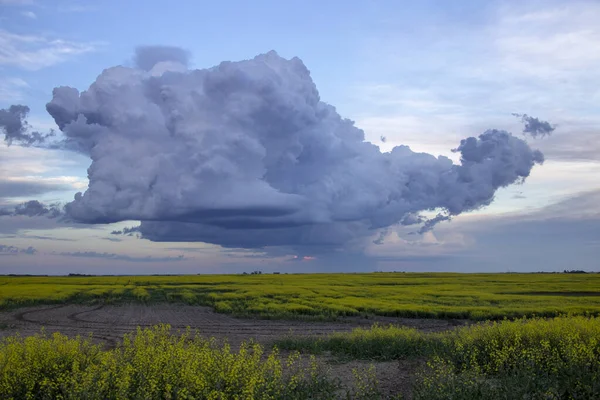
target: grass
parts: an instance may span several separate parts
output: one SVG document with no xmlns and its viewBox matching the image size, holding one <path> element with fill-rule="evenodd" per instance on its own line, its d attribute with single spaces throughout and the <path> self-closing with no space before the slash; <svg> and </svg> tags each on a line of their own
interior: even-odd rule
<svg viewBox="0 0 600 400">
<path fill-rule="evenodd" d="M 468 318 L 478 320 L 513 318 L 533 315 L 551 317 L 567 313 L 574 315 L 600 315 L 600 274 L 462 274 L 440 273 L 372 273 L 368 274 L 315 274 L 171 276 L 51 277 L 0 277 L 0 310 L 36 304 L 71 303 L 175 302 L 214 307 L 215 311 L 246 317 L 308 319 L 333 319 L 344 316 L 366 316 L 373 315 L 403 317 L 442 318 Z"/>
<path fill-rule="evenodd" d="M 276 344 L 280 349 L 308 352 L 315 354 L 321 354 L 327 352 L 343 360 L 356 359 L 385 361 L 433 355 L 442 345 L 443 334 L 427 334 L 413 328 L 390 326 L 381 326 L 377 324 L 370 328 L 357 328 L 350 332 L 343 332 L 334 333 L 323 338 L 290 335 L 284 338 L 277 340 Z"/>
<path fill-rule="evenodd" d="M 600 319 L 577 316 L 563 316 L 551 319 L 536 318 L 484 323 L 442 333 L 425 333 L 406 328 L 376 326 L 370 329 L 357 329 L 350 333 L 338 333 L 324 339 L 314 338 L 286 338 L 277 344 L 283 349 L 308 351 L 315 353 L 327 351 L 344 358 L 385 360 L 422 357 L 428 359 L 427 366 L 419 375 L 414 387 L 413 398 L 434 400 L 487 399 L 600 399 Z"/>
</svg>

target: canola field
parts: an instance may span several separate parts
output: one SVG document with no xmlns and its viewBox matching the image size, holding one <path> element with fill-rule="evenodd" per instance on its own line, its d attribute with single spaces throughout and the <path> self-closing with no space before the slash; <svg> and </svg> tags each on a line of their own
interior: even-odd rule
<svg viewBox="0 0 600 400">
<path fill-rule="evenodd" d="M 281 274 L 186 276 L 0 277 L 0 311 L 38 304 L 114 304 L 137 303 L 151 305 L 167 302 L 210 306 L 219 312 L 248 317 L 308 319 L 334 319 L 346 316 L 383 316 L 481 319 L 480 323 L 442 331 L 419 330 L 400 325 L 380 325 L 324 335 L 287 334 L 266 342 L 245 341 L 238 347 L 190 330 L 177 331 L 163 324 L 127 334 L 113 346 L 103 347 L 88 339 L 59 333 L 47 334 L 43 328 L 37 335 L 15 333 L 0 340 L 0 399 L 268 399 L 353 399 L 357 400 L 398 399 L 432 400 L 495 399 L 599 399 L 600 391 L 600 274 L 457 274 L 373 273 L 369 274 Z M 333 364 L 354 364 L 351 382 L 331 370 Z"/>
<path fill-rule="evenodd" d="M 600 315 L 600 274 L 463 274 L 441 273 L 365 273 L 361 274 L 272 274 L 238 275 L 44 277 L 26 277 L 8 276 L 0 277 L 0 310 L 38 304 L 69 303 L 110 303 L 139 302 L 148 304 L 160 302 L 176 302 L 213 307 L 215 311 L 244 317 L 307 319 L 333 319 L 345 316 L 381 316 L 435 318 L 465 318 L 481 320 L 537 316 L 549 317 L 567 314 L 574 315 Z"/>
<path fill-rule="evenodd" d="M 319 354 L 326 351 L 347 359 L 400 360 L 423 358 L 427 360 L 425 366 L 417 373 L 412 388 L 412 398 L 426 400 L 509 399 L 519 400 L 526 399 L 600 399 L 600 318 L 570 317 L 565 316 L 548 319 L 537 318 L 483 323 L 444 332 L 426 333 L 412 328 L 374 326 L 369 329 L 357 329 L 350 333 L 336 333 L 326 338 L 288 337 L 277 342 L 279 348 Z"/>
<path fill-rule="evenodd" d="M 168 326 L 141 329 L 125 337 L 123 343 L 113 350 L 105 350 L 83 338 L 69 338 L 58 333 L 51 336 L 44 334 L 23 338 L 16 336 L 0 340 L 0 393 L 4 399 L 245 399 L 332 399 L 379 400 L 384 399 L 447 400 L 600 399 L 600 319 L 577 316 L 548 319 L 526 319 L 479 324 L 441 333 L 427 333 L 404 327 L 374 327 L 347 333 L 337 333 L 325 338 L 290 337 L 282 340 L 270 351 L 252 342 L 243 343 L 238 351 L 187 331 L 174 333 Z M 422 360 L 409 388 L 395 393 L 381 393 L 373 365 L 367 370 L 354 369 L 354 382 L 345 385 L 312 356 L 300 355 L 297 350 L 312 353 L 328 352 L 352 359 L 396 360 L 400 365 L 410 359 Z M 288 357 L 281 357 L 278 348 L 292 350 Z"/>
</svg>

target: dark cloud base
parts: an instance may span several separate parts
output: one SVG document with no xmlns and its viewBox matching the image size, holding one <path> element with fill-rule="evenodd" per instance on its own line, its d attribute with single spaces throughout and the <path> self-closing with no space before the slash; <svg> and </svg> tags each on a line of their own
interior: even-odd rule
<svg viewBox="0 0 600 400">
<path fill-rule="evenodd" d="M 134 262 L 140 262 L 163 263 L 181 261 L 185 259 L 183 255 L 172 257 L 151 257 L 153 256 L 138 257 L 126 255 L 121 255 L 113 253 L 109 253 L 105 252 L 101 253 L 93 251 L 87 251 L 83 252 L 62 252 L 57 254 L 62 256 L 84 258 L 96 258 L 119 261 Z"/>
<path fill-rule="evenodd" d="M 54 146 L 85 153 L 93 160 L 88 170 L 89 188 L 65 206 L 66 216 L 77 223 L 102 224 L 131 220 L 142 222 L 135 230 L 148 240 L 202 242 L 237 248 L 267 248 L 277 254 L 276 248 L 290 248 L 306 253 L 321 253 L 341 249 L 359 249 L 395 224 L 423 224 L 419 232 L 429 231 L 438 222 L 492 203 L 497 189 L 525 180 L 534 166 L 545 161 L 541 152 L 531 149 L 525 141 L 505 131 L 493 129 L 461 141 L 455 151 L 462 157 L 459 165 L 448 158 L 413 152 L 408 146 L 398 146 L 388 153 L 381 153 L 377 146 L 365 141 L 364 132 L 351 121 L 340 116 L 332 105 L 322 102 L 308 69 L 299 58 L 283 59 L 273 51 L 241 62 L 224 62 L 210 69 L 188 70 L 188 53 L 174 47 L 148 46 L 137 49 L 134 68 L 119 66 L 106 69 L 87 90 L 82 92 L 70 87 L 56 87 L 47 108 L 65 138 Z M 6 137 L 27 144 L 24 118 L 28 109 L 10 109 L 4 112 Z M 528 133 L 536 137 L 549 129 L 543 121 L 522 115 Z M 40 216 L 44 209 L 32 203 L 20 212 Z M 421 211 L 442 209 L 437 217 L 427 220 L 419 215 Z M 122 230 L 113 234 L 131 234 L 135 231 Z"/>
</svg>

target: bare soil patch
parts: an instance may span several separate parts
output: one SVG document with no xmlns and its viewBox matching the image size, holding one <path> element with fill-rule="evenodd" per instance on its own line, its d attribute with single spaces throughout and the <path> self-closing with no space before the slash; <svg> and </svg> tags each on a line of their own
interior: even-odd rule
<svg viewBox="0 0 600 400">
<path fill-rule="evenodd" d="M 152 305 L 128 304 L 126 305 L 62 305 L 30 307 L 0 313 L 0 338 L 16 334 L 27 336 L 39 333 L 43 327 L 47 333 L 58 332 L 70 336 L 91 336 L 94 342 L 103 344 L 107 348 L 114 348 L 125 334 L 133 332 L 139 327 L 148 327 L 163 323 L 171 325 L 175 330 L 184 330 L 188 327 L 207 337 L 214 337 L 221 341 L 227 341 L 235 348 L 244 340 L 253 339 L 269 348 L 275 340 L 289 334 L 302 335 L 326 335 L 335 332 L 349 331 L 357 327 L 369 327 L 374 323 L 399 325 L 412 327 L 425 331 L 443 331 L 468 323 L 464 321 L 380 317 L 360 318 L 349 318 L 334 322 L 324 322 L 242 319 L 216 313 L 209 307 L 193 306 L 177 304 L 158 304 Z M 371 364 L 375 365 L 377 378 L 384 393 L 394 393 L 403 392 L 406 397 L 409 393 L 410 383 L 419 362 L 411 361 L 387 362 L 352 361 L 340 363 L 327 356 L 320 356 L 320 361 L 327 363 L 333 376 L 340 378 L 345 384 L 352 385 L 352 368 L 365 369 Z"/>
</svg>

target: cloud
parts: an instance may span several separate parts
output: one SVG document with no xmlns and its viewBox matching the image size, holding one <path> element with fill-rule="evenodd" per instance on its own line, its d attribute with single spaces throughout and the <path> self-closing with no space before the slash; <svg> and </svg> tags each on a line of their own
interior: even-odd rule
<svg viewBox="0 0 600 400">
<path fill-rule="evenodd" d="M 58 254 L 65 256 L 71 257 L 90 258 L 97 258 L 113 260 L 119 261 L 136 262 L 166 262 L 181 261 L 185 259 L 183 255 L 178 256 L 160 257 L 154 257 L 150 256 L 138 257 L 126 255 L 122 255 L 111 253 L 101 253 L 93 251 L 88 251 L 84 252 L 62 252 Z"/>
<path fill-rule="evenodd" d="M 455 252 L 455 264 L 448 269 L 455 270 L 480 269 L 483 264 L 490 271 L 560 271 L 568 269 L 598 270 L 597 256 L 600 250 L 600 189 L 594 190 L 569 196 L 560 201 L 529 213 L 520 212 L 507 215 L 458 218 L 450 225 L 440 226 L 435 232 L 442 237 L 452 232 L 472 237 L 476 244 Z"/>
<path fill-rule="evenodd" d="M 526 75 L 555 80 L 568 74 L 596 67 L 600 64 L 600 30 L 597 25 L 597 17 L 600 7 L 596 2 L 574 1 L 553 7 L 540 8 L 534 5 L 524 9 L 520 6 L 517 11 L 509 6 L 500 12 L 498 26 L 494 28 L 495 37 L 494 43 L 501 55 L 502 66 Z"/>
<path fill-rule="evenodd" d="M 576 121 L 570 119 L 559 122 L 561 129 L 553 132 L 552 136 L 546 137 L 544 141 L 540 146 L 549 159 L 574 162 L 589 161 L 600 161 L 600 141 L 598 137 L 600 131 L 599 120 L 594 120 L 582 118 Z"/>
<path fill-rule="evenodd" d="M 75 239 L 71 239 L 55 237 L 50 236 L 36 235 L 20 235 L 19 237 L 22 239 L 33 239 L 40 240 L 61 241 L 66 241 L 71 242 L 76 241 Z"/>
<path fill-rule="evenodd" d="M 418 232 L 420 234 L 422 234 L 431 231 L 437 223 L 444 221 L 447 221 L 451 219 L 451 217 L 440 213 L 436 215 L 436 217 L 426 220 L 425 222 Z"/>
<path fill-rule="evenodd" d="M 22 35 L 13 33 L 0 29 L 0 65 L 14 66 L 33 71 L 63 62 L 74 56 L 94 51 L 97 47 L 97 43 L 81 43 L 33 35 Z"/>
<path fill-rule="evenodd" d="M 533 137 L 533 138 L 542 137 L 549 135 L 557 128 L 553 125 L 546 121 L 542 121 L 537 118 L 532 117 L 525 114 L 512 113 L 512 115 L 521 119 L 525 126 L 523 130 L 523 134 L 529 135 Z"/>
<path fill-rule="evenodd" d="M 23 179 L 4 179 L 0 178 L 0 199 L 14 197 L 28 197 L 42 194 L 54 191 L 73 190 L 73 186 L 62 183 L 49 182 L 41 180 L 42 181 L 35 181 Z"/>
<path fill-rule="evenodd" d="M 28 255 L 32 255 L 36 253 L 37 251 L 36 249 L 30 246 L 26 248 L 20 248 L 15 246 L 11 246 L 5 245 L 0 244 L 0 256 L 13 255 L 24 254 Z"/>
<path fill-rule="evenodd" d="M 377 262 L 383 270 L 402 270 L 480 271 L 483 264 L 488 272 L 522 271 L 526 272 L 571 269 L 575 262 L 577 269 L 598 270 L 597 255 L 600 250 L 600 189 L 569 196 L 555 203 L 533 211 L 529 210 L 500 214 L 463 215 L 453 218 L 452 223 L 438 226 L 434 232 L 428 232 L 421 236 L 406 236 L 401 228 L 389 232 L 382 245 L 372 245 L 367 252 L 370 260 Z"/>
<path fill-rule="evenodd" d="M 67 169 L 72 169 L 85 164 L 81 163 L 75 164 L 68 156 L 75 158 L 72 152 L 49 151 L 45 149 L 35 147 L 9 146 L 0 138 L 0 176 L 17 178 L 24 176 L 31 176 L 54 175 L 58 173 L 65 173 Z"/>
<path fill-rule="evenodd" d="M 529 219 L 552 219 L 558 217 L 578 219 L 600 219 L 600 187 L 595 189 L 568 196 L 557 202 L 547 206 L 535 213 L 529 214 Z"/>
<path fill-rule="evenodd" d="M 292 257 L 286 260 L 286 261 L 291 262 L 309 262 L 313 261 L 317 259 L 317 257 L 305 255 L 293 255 Z"/>
<path fill-rule="evenodd" d="M 597 138 L 599 128 L 598 119 L 582 133 L 580 122 L 595 116 L 600 83 L 597 72 L 600 67 L 600 27 L 596 20 L 600 10 L 600 3 L 585 0 L 565 2 L 532 2 L 517 4 L 513 2 L 488 2 L 482 7 L 473 7 L 471 11 L 481 17 L 476 24 L 465 23 L 464 17 L 454 13 L 422 14 L 412 20 L 411 30 L 417 33 L 407 39 L 405 32 L 390 26 L 385 35 L 373 31 L 367 38 L 369 47 L 362 50 L 363 66 L 378 58 L 377 73 L 363 73 L 363 81 L 351 86 L 338 85 L 344 107 L 356 116 L 359 124 L 374 142 L 381 134 L 387 137 L 387 145 L 380 146 L 388 151 L 390 145 L 410 144 L 413 149 L 447 155 L 448 140 L 455 140 L 462 127 L 472 134 L 499 123 L 506 110 L 526 110 L 535 115 L 546 115 L 560 126 L 560 131 L 545 139 L 548 143 L 536 144 L 550 160 L 558 158 L 571 161 L 600 159 L 600 142 Z M 374 71 L 368 64 L 365 71 Z M 405 63 L 408 56 L 413 62 Z"/>
<path fill-rule="evenodd" d="M 12 78 L 8 77 L 6 78 L 0 78 L 0 101 L 13 102 L 19 101 L 23 99 L 24 95 L 23 90 L 29 88 L 28 83 L 22 79 L 18 78 Z"/>
<path fill-rule="evenodd" d="M 43 204 L 36 200 L 31 200 L 17 206 L 14 211 L 14 215 L 20 215 L 32 217 L 33 216 L 48 216 L 52 218 L 61 215 L 61 211 L 57 204 L 52 204 L 47 206 Z"/>
<path fill-rule="evenodd" d="M 59 12 L 68 13 L 80 13 L 97 11 L 98 9 L 97 4 L 93 4 L 82 2 L 84 3 L 71 2 L 73 3 L 65 5 L 61 5 L 57 8 Z"/>
<path fill-rule="evenodd" d="M 28 5 L 34 4 L 34 1 L 32 0 L 0 0 L 0 4 L 5 5 L 13 5 L 17 6 Z"/>
<path fill-rule="evenodd" d="M 77 223 L 64 213 L 62 205 L 57 203 L 46 204 L 36 200 L 30 200 L 17 205 L 5 206 L 0 206 L 0 234 L 15 234 L 21 231 L 30 230 L 46 230 L 58 228 L 90 228 L 90 225 Z M 31 238 L 42 238 L 40 237 L 31 236 Z"/>
<path fill-rule="evenodd" d="M 271 52 L 241 62 L 225 62 L 206 70 L 186 70 L 157 68 L 165 60 L 185 62 L 180 53 L 160 47 L 146 47 L 138 56 L 141 69 L 120 66 L 106 69 L 86 92 L 68 87 L 56 87 L 47 109 L 65 136 L 64 145 L 90 156 L 89 188 L 66 206 L 67 214 L 76 221 L 95 224 L 134 220 L 142 221 L 139 230 L 143 237 L 155 241 L 196 241 L 241 248 L 289 246 L 311 247 L 307 254 L 355 245 L 385 229 L 425 210 L 442 209 L 448 217 L 489 205 L 497 189 L 524 180 L 535 164 L 543 163 L 543 155 L 506 131 L 493 129 L 461 141 L 455 150 L 462 162 L 456 165 L 447 157 L 414 152 L 406 146 L 397 146 L 387 153 L 381 153 L 377 146 L 364 140 L 364 132 L 338 114 L 334 107 L 321 101 L 308 70 L 299 58 L 286 60 Z"/>
<path fill-rule="evenodd" d="M 30 110 L 28 106 L 20 105 L 12 105 L 6 109 L 0 109 L 0 128 L 4 134 L 4 141 L 9 145 L 15 143 L 24 146 L 29 146 L 44 143 L 49 138 L 55 135 L 53 131 L 45 134 L 36 131 L 30 132 L 29 129 L 29 125 L 26 119 Z"/>
<path fill-rule="evenodd" d="M 141 46 L 136 48 L 134 60 L 136 67 L 146 71 L 151 71 L 157 64 L 165 62 L 171 62 L 180 64 L 185 67 L 187 67 L 189 60 L 189 53 L 181 48 L 172 46 Z"/>
<path fill-rule="evenodd" d="M 22 231 L 29 230 L 50 229 L 54 229 L 60 226 L 58 220 L 54 218 L 48 218 L 45 216 L 38 217 L 18 216 L 10 214 L 4 214 L 7 209 L 0 209 L 0 234 L 5 235 L 14 235 Z"/>
<path fill-rule="evenodd" d="M 118 238 L 103 237 L 102 240 L 105 240 L 113 242 L 120 242 L 123 240 Z"/>
<path fill-rule="evenodd" d="M 114 235 L 126 235 L 131 236 L 135 233 L 139 232 L 139 226 L 134 226 L 136 227 L 126 227 L 121 230 L 115 230 L 111 231 L 111 234 Z"/>
<path fill-rule="evenodd" d="M 61 216 L 62 212 L 58 204 L 52 204 L 46 205 L 36 200 L 31 200 L 18 205 L 12 209 L 0 209 L 0 216 L 20 216 L 35 217 L 44 216 L 50 218 L 55 218 Z"/>
<path fill-rule="evenodd" d="M 33 12 L 31 11 L 24 11 L 20 14 L 28 18 L 33 19 L 37 19 L 37 15 Z"/>
</svg>

